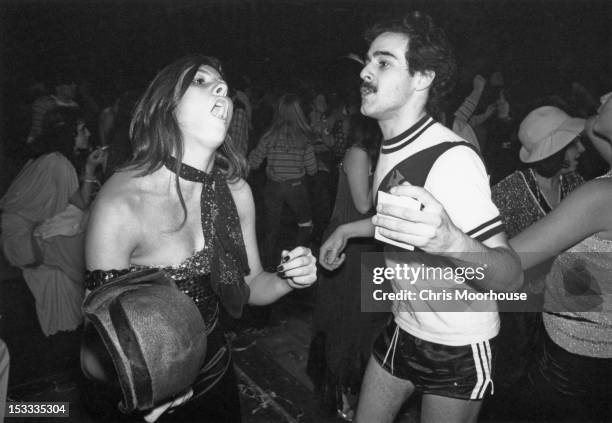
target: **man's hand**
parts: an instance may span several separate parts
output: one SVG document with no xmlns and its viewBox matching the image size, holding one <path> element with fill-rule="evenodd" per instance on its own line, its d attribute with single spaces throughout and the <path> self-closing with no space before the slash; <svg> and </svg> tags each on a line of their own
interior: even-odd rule
<svg viewBox="0 0 612 423">
<path fill-rule="evenodd" d="M 460 252 L 460 242 L 464 235 L 453 223 L 443 207 L 428 191 L 423 188 L 414 186 L 405 183 L 390 189 L 391 194 L 395 195 L 411 197 L 421 202 L 423 206 L 420 211 L 396 205 L 377 205 L 377 214 L 372 219 L 373 224 L 378 227 L 381 234 L 393 240 L 412 245 L 430 253 L 451 252 Z M 397 218 L 392 219 L 386 216 Z"/>
<path fill-rule="evenodd" d="M 474 77 L 473 82 L 473 90 L 482 93 L 484 89 L 486 84 L 486 80 L 482 75 L 478 74 Z"/>
<path fill-rule="evenodd" d="M 189 391 L 183 395 L 180 396 L 157 407 L 153 409 L 148 413 L 144 416 L 144 420 L 148 423 L 152 423 L 156 421 L 162 414 L 168 410 L 179 406 L 188 401 L 193 395 L 193 390 L 189 388 Z"/>
<path fill-rule="evenodd" d="M 317 279 L 316 259 L 312 254 L 310 249 L 305 247 L 297 247 L 291 251 L 282 250 L 282 262 L 278 269 L 282 273 L 282 277 L 286 280 L 289 286 L 295 289 L 300 289 L 308 287 L 314 283 Z"/>
<path fill-rule="evenodd" d="M 339 226 L 325 241 L 320 248 L 319 263 L 326 269 L 332 271 L 337 269 L 345 261 L 345 254 L 341 252 L 346 248 L 347 239 L 342 230 L 342 226 Z"/>
</svg>

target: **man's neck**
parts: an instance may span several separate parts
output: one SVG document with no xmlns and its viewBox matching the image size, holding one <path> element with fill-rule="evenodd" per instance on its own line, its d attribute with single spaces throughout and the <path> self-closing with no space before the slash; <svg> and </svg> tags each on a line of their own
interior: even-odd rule
<svg viewBox="0 0 612 423">
<path fill-rule="evenodd" d="M 425 109 L 418 114 L 412 115 L 409 117 L 404 117 L 400 119 L 383 120 L 379 121 L 379 125 L 385 141 L 393 138 L 399 135 L 407 130 L 426 115 Z"/>
<path fill-rule="evenodd" d="M 423 104 L 416 104 L 412 107 L 406 107 L 387 119 L 382 119 L 378 121 L 384 140 L 388 140 L 397 136 L 404 132 L 425 116 L 427 113 Z"/>
</svg>

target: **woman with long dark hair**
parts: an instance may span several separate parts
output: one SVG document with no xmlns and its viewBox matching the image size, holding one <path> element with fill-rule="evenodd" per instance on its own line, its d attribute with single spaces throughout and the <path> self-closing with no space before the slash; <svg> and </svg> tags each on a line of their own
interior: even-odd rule
<svg viewBox="0 0 612 423">
<path fill-rule="evenodd" d="M 160 71 L 137 103 L 131 127 L 134 149 L 133 160 L 109 179 L 100 192 L 93 209 L 88 231 L 86 254 L 89 288 L 94 289 L 117 276 L 144 269 L 156 268 L 174 280 L 179 289 L 192 298 L 200 311 L 206 328 L 207 346 L 205 361 L 190 391 L 145 413 L 147 420 L 193 421 L 240 422 L 240 407 L 229 347 L 219 320 L 220 305 L 233 317 L 240 316 L 244 304 L 267 305 L 294 289 L 309 286 L 316 280 L 316 262 L 309 249 L 300 247 L 282 253 L 277 274 L 264 272 L 260 263 L 255 234 L 255 210 L 250 188 L 244 180 L 245 160 L 237 154 L 231 139 L 225 136 L 233 113 L 219 61 L 209 56 L 189 56 L 173 63 Z M 93 373 L 97 370 L 94 364 L 85 370 Z M 108 405 L 116 409 L 116 399 Z"/>
</svg>

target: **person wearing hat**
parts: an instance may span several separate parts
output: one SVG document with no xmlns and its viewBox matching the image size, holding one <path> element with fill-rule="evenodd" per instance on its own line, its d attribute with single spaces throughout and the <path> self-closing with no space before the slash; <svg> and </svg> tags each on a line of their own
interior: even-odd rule
<svg viewBox="0 0 612 423">
<path fill-rule="evenodd" d="M 316 261 L 309 249 L 301 246 L 282 252 L 275 273 L 264 272 L 260 261 L 255 231 L 255 208 L 250 187 L 244 180 L 246 163 L 227 134 L 233 110 L 219 60 L 210 56 L 194 55 L 180 59 L 161 70 L 136 104 L 131 125 L 133 152 L 132 160 L 113 174 L 101 189 L 91 212 L 85 249 L 87 270 L 86 287 L 93 292 L 85 301 L 84 308 L 112 356 L 114 367 L 120 382 L 121 393 L 117 388 L 96 354 L 95 343 L 85 345 L 81 358 L 82 368 L 99 395 L 109 393 L 105 411 L 117 412 L 117 403 L 126 416 L 106 415 L 105 421 L 134 420 L 237 422 L 241 420 L 240 404 L 229 346 L 220 319 L 222 308 L 233 317 L 240 317 L 245 304 L 266 305 L 295 289 L 308 287 L 316 281 Z M 154 276 L 135 282 L 136 275 L 153 269 L 161 271 L 163 277 Z M 167 359 L 161 360 L 154 353 L 156 347 Z M 175 284 L 179 291 L 165 295 Z M 177 384 L 171 388 L 164 382 Z M 205 358 L 201 358 L 205 343 Z"/>
<path fill-rule="evenodd" d="M 612 264 L 612 148 L 612 92 L 601 97 L 601 105 L 596 115 L 586 119 L 585 133 L 593 146 L 610 167 L 606 174 L 585 183 L 570 194 L 549 214 L 510 240 L 510 244 L 520 256 L 523 269 L 528 269 L 546 260 L 552 259 L 550 270 L 546 275 L 542 318 L 541 343 L 527 378 L 517 385 L 517 396 L 503 400 L 513 405 L 510 409 L 526 414 L 517 416 L 503 415 L 504 419 L 521 420 L 526 417 L 531 421 L 612 421 L 612 392 L 609 387 L 612 376 L 612 286 L 610 275 Z"/>
<path fill-rule="evenodd" d="M 585 120 L 571 117 L 557 107 L 543 106 L 531 111 L 520 124 L 518 136 L 522 146 L 519 153 L 520 161 L 526 165 L 525 169 L 517 170 L 492 187 L 492 198 L 502 214 L 508 236 L 515 235 L 544 216 L 575 188 L 585 181 L 576 171 L 578 159 L 584 150 L 580 140 L 580 135 L 584 128 Z"/>
<path fill-rule="evenodd" d="M 573 190 L 584 182 L 583 178 L 575 171 L 578 164 L 578 159 L 584 150 L 580 140 L 580 135 L 584 128 L 585 120 L 571 117 L 557 107 L 544 106 L 531 111 L 520 124 L 518 136 L 522 146 L 519 153 L 520 160 L 527 166 L 511 174 L 493 186 L 491 190 L 492 199 L 500 211 L 509 237 L 514 236 L 548 214 L 564 198 Z M 498 341 L 500 345 L 496 372 L 499 376 L 498 391 L 503 392 L 521 377 L 528 363 L 530 355 L 536 345 L 537 331 L 541 318 L 539 313 L 501 312 L 500 316 L 502 323 Z M 530 269 L 529 276 L 534 290 L 542 290 L 543 276 L 545 268 Z M 496 397 L 502 398 L 503 394 Z"/>
</svg>

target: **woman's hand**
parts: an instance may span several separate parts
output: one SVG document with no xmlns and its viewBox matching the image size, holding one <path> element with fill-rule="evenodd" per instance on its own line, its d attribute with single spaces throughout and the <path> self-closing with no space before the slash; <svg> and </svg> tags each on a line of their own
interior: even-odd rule
<svg viewBox="0 0 612 423">
<path fill-rule="evenodd" d="M 310 249 L 305 247 L 300 246 L 291 251 L 283 250 L 281 263 L 277 269 L 281 276 L 291 288 L 298 289 L 306 288 L 314 283 L 317 279 L 316 270 L 316 259 L 312 254 Z"/>
<path fill-rule="evenodd" d="M 332 271 L 337 269 L 345 261 L 345 254 L 341 252 L 346 248 L 347 238 L 342 230 L 342 226 L 340 226 L 325 240 L 320 249 L 319 262 L 326 269 Z"/>
<path fill-rule="evenodd" d="M 179 406 L 188 401 L 193 395 L 193 390 L 189 388 L 189 391 L 182 395 L 153 409 L 148 413 L 144 416 L 144 420 L 149 423 L 155 422 L 162 414 L 168 410 Z"/>
<path fill-rule="evenodd" d="M 94 150 L 88 155 L 87 162 L 89 164 L 96 165 L 96 166 L 103 163 L 106 159 L 108 154 L 105 147 L 99 147 Z"/>
<path fill-rule="evenodd" d="M 481 93 L 483 92 L 487 82 L 485 78 L 482 75 L 478 74 L 474 77 L 473 82 L 473 91 L 478 91 L 476 92 Z"/>
<path fill-rule="evenodd" d="M 87 158 L 86 165 L 87 170 L 93 171 L 99 166 L 105 163 L 107 159 L 108 155 L 107 150 L 101 147 L 94 150 L 89 154 Z"/>
</svg>

